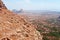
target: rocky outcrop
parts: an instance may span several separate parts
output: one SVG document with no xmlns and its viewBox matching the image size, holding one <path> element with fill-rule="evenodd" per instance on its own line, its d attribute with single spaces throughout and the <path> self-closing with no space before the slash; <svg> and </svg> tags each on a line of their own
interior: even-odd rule
<svg viewBox="0 0 60 40">
<path fill-rule="evenodd" d="M 0 9 L 3 8 L 3 9 L 7 9 L 5 5 L 6 4 L 2 4 L 4 3 L 0 0 Z"/>
<path fill-rule="evenodd" d="M 0 40 L 42 40 L 42 36 L 40 34 L 34 27 L 35 26 L 31 24 L 26 21 L 23 17 L 13 13 L 6 9 L 6 7 L 4 7 L 4 4 L 0 4 L 0 9 L 1 7 L 0 14 Z M 0 3 L 2 3 L 1 0 L 0 1 Z"/>
</svg>

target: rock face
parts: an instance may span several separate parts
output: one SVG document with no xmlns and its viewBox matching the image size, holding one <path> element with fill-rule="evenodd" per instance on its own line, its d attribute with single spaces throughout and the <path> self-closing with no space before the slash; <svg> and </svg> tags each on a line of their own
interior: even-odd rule
<svg viewBox="0 0 60 40">
<path fill-rule="evenodd" d="M 8 9 L 6 7 L 1 0 L 0 1 L 0 8 Z"/>
<path fill-rule="evenodd" d="M 35 26 L 31 24 L 26 21 L 23 17 L 13 13 L 6 9 L 5 5 L 2 3 L 2 1 L 0 0 L 0 3 L 1 3 L 3 4 L 1 4 L 0 5 L 0 9 L 1 7 L 0 12 L 0 40 L 42 40 L 42 36 L 40 34 L 34 27 Z"/>
</svg>

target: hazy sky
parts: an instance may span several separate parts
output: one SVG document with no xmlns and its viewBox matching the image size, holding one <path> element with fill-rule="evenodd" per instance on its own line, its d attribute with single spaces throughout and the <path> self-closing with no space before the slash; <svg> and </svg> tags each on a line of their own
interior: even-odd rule
<svg viewBox="0 0 60 40">
<path fill-rule="evenodd" d="M 18 9 L 30 10 L 53 10 L 60 11 L 60 0 L 2 0 L 6 5 L 9 9 L 15 9 L 20 10 Z"/>
</svg>

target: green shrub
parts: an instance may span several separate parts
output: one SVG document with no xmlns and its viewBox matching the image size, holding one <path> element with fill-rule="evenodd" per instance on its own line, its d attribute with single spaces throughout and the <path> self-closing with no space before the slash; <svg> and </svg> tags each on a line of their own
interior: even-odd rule
<svg viewBox="0 0 60 40">
<path fill-rule="evenodd" d="M 51 33 L 47 34 L 49 36 L 60 37 L 60 33 L 58 32 L 49 32 Z"/>
</svg>

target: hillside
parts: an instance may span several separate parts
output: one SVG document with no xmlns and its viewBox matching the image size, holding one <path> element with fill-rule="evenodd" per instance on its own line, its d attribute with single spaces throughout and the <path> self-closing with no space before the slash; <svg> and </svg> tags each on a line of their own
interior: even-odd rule
<svg viewBox="0 0 60 40">
<path fill-rule="evenodd" d="M 0 40 L 42 40 L 42 35 L 41 37 L 40 32 L 37 31 L 34 27 L 35 26 L 31 24 L 26 21 L 23 17 L 16 14 L 7 9 L 1 0 L 0 1 Z"/>
</svg>

